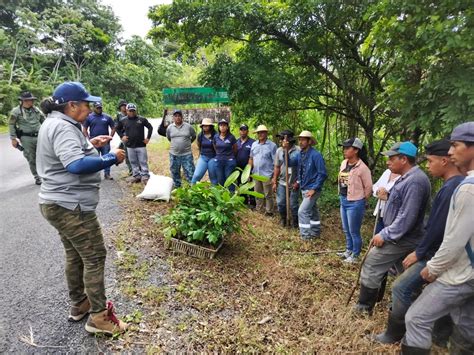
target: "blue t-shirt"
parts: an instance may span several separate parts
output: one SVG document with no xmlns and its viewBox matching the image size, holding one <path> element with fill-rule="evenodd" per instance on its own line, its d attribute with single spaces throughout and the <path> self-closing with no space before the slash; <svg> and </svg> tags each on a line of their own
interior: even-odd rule
<svg viewBox="0 0 474 355">
<path fill-rule="evenodd" d="M 216 154 L 216 160 L 229 160 L 235 158 L 233 150 L 233 145 L 236 144 L 236 138 L 232 134 L 228 133 L 224 139 L 221 139 L 219 133 L 216 133 L 213 139 L 213 142 L 215 146 Z"/>
<path fill-rule="evenodd" d="M 103 114 L 99 115 L 93 112 L 87 118 L 83 125 L 85 128 L 89 128 L 89 134 L 90 138 L 92 138 L 101 135 L 109 135 L 109 126 L 112 130 L 115 126 L 115 123 L 111 117 L 107 114 Z"/>
<path fill-rule="evenodd" d="M 211 158 L 215 157 L 216 153 L 213 146 L 213 139 L 216 134 L 215 131 L 211 136 L 209 140 L 201 131 L 198 136 L 198 143 L 199 141 L 201 147 L 200 152 L 201 155 Z"/>
<path fill-rule="evenodd" d="M 249 161 L 251 147 L 254 141 L 256 140 L 249 138 L 244 142 L 243 143 L 240 137 L 237 141 L 237 147 L 236 162 L 238 167 L 243 168 L 248 164 L 248 159 Z"/>
</svg>

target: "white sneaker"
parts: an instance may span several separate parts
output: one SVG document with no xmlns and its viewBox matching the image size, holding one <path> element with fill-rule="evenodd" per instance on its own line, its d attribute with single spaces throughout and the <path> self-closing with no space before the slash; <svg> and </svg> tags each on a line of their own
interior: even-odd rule
<svg viewBox="0 0 474 355">
<path fill-rule="evenodd" d="M 350 256 L 346 258 L 343 262 L 349 264 L 354 264 L 359 262 L 359 257 L 357 256 L 350 255 Z"/>
<path fill-rule="evenodd" d="M 345 252 L 337 252 L 336 255 L 344 259 L 346 259 L 352 255 L 352 251 L 348 250 L 343 251 Z"/>
</svg>

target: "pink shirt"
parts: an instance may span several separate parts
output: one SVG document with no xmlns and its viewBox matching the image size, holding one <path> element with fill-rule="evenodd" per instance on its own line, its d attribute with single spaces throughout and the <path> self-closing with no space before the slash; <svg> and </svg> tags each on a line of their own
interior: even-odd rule
<svg viewBox="0 0 474 355">
<path fill-rule="evenodd" d="M 349 174 L 347 196 L 347 201 L 355 201 L 367 198 L 371 195 L 372 191 L 372 180 L 371 173 L 369 169 L 363 161 L 359 159 L 355 166 L 350 170 Z M 346 167 L 347 163 L 347 159 L 341 163 L 339 175 Z"/>
</svg>

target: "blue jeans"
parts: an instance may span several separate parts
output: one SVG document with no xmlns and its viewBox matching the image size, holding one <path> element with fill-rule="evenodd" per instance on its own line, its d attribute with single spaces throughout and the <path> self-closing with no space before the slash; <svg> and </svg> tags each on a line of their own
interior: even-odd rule
<svg viewBox="0 0 474 355">
<path fill-rule="evenodd" d="M 217 185 L 216 165 L 213 158 L 202 155 L 200 155 L 197 161 L 196 167 L 192 179 L 191 183 L 194 184 L 200 181 L 203 177 L 208 170 L 209 180 L 213 185 Z"/>
<path fill-rule="evenodd" d="M 148 178 L 150 177 L 149 173 L 148 162 L 147 152 L 146 147 L 140 147 L 138 148 L 127 148 L 128 155 L 132 168 L 132 176 L 139 178 L 144 177 Z"/>
<path fill-rule="evenodd" d="M 365 199 L 354 201 L 348 201 L 346 196 L 340 196 L 340 211 L 342 222 L 343 230 L 346 240 L 346 250 L 351 250 L 354 256 L 359 256 L 362 248 L 362 240 L 360 231 L 365 210 Z"/>
<path fill-rule="evenodd" d="M 279 183 L 277 189 L 277 193 L 276 197 L 278 209 L 280 215 L 286 215 L 286 187 Z M 294 190 L 290 186 L 290 207 L 293 218 L 298 217 L 299 199 L 299 190 Z"/>
<path fill-rule="evenodd" d="M 216 172 L 218 184 L 224 186 L 224 184 L 226 180 L 236 168 L 236 159 L 218 160 L 214 158 L 215 168 L 216 166 Z M 230 187 L 229 185 L 229 190 L 233 192 L 235 190 L 235 186 L 231 185 Z"/>
<path fill-rule="evenodd" d="M 399 276 L 395 281 L 392 287 L 392 311 L 398 315 L 402 315 L 406 313 L 408 309 L 413 302 L 414 298 L 413 296 L 417 296 L 421 291 L 424 284 L 426 283 L 420 275 L 421 270 L 426 266 L 427 262 L 424 260 L 420 260 L 412 265 Z"/>
<path fill-rule="evenodd" d="M 102 156 L 108 154 L 110 151 L 110 144 L 107 144 L 102 147 L 98 148 L 96 148 L 100 155 Z M 111 168 L 109 167 L 105 168 L 104 167 L 104 171 L 105 175 L 110 175 L 110 172 Z"/>
<path fill-rule="evenodd" d="M 195 167 L 194 165 L 193 158 L 192 154 L 181 156 L 174 155 L 170 153 L 170 169 L 174 184 L 175 187 L 180 187 L 182 183 L 181 178 L 181 167 L 183 168 L 185 177 L 188 182 L 191 182 L 193 177 Z"/>
</svg>

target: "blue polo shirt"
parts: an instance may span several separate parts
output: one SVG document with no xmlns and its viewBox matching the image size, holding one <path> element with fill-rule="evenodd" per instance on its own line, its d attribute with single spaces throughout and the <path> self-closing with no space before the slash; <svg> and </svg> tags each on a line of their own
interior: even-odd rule
<svg viewBox="0 0 474 355">
<path fill-rule="evenodd" d="M 251 147 L 252 145 L 255 141 L 254 139 L 249 138 L 244 142 L 243 143 L 240 137 L 237 141 L 237 148 L 238 148 L 236 156 L 236 162 L 238 167 L 243 168 L 248 164 L 248 159 L 249 161 Z"/>
<path fill-rule="evenodd" d="M 89 134 L 90 138 L 92 138 L 101 135 L 109 135 L 109 126 L 112 130 L 115 126 L 115 123 L 112 118 L 108 115 L 103 113 L 99 115 L 93 112 L 87 118 L 83 125 L 85 128 L 89 128 Z"/>
<path fill-rule="evenodd" d="M 211 158 L 215 157 L 216 153 L 214 149 L 213 143 L 213 139 L 216 134 L 217 133 L 212 134 L 209 140 L 202 132 L 199 134 L 197 139 L 200 144 L 201 148 L 200 150 L 200 154 L 209 158 Z"/>
<path fill-rule="evenodd" d="M 235 158 L 234 153 L 232 148 L 235 143 L 236 145 L 236 138 L 231 134 L 229 132 L 223 140 L 218 133 L 213 137 L 213 142 L 215 146 L 216 154 L 216 160 L 229 160 Z"/>
</svg>

